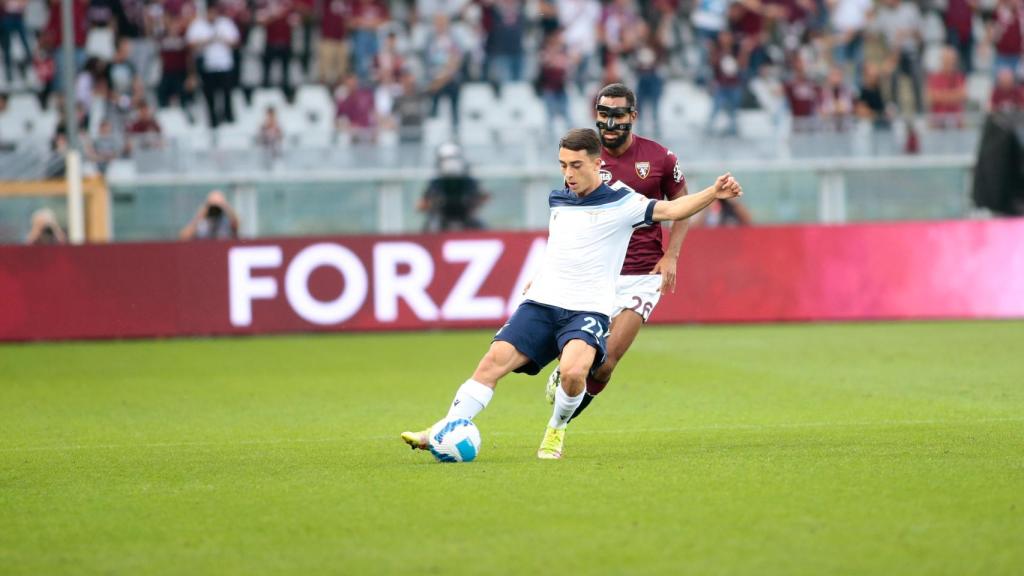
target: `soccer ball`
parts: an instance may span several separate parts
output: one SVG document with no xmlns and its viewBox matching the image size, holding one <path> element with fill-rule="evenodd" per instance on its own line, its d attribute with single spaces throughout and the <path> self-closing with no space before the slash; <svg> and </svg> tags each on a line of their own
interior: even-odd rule
<svg viewBox="0 0 1024 576">
<path fill-rule="evenodd" d="M 430 451 L 439 462 L 469 462 L 475 459 L 479 452 L 481 444 L 481 437 L 478 429 L 471 420 L 463 418 L 456 419 L 443 419 L 430 428 L 428 446 Z"/>
</svg>

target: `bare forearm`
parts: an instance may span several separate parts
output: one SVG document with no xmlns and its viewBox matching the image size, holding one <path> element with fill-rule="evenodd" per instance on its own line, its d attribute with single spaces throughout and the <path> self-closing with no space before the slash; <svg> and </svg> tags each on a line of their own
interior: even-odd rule
<svg viewBox="0 0 1024 576">
<path fill-rule="evenodd" d="M 672 223 L 669 237 L 668 246 L 666 250 L 666 255 L 677 260 L 690 223 L 690 219 L 680 220 Z"/>
<path fill-rule="evenodd" d="M 659 201 L 655 206 L 653 217 L 654 221 L 676 221 L 683 220 L 699 212 L 712 203 L 715 198 L 715 188 L 711 186 L 696 194 L 683 196 L 671 201 Z"/>
</svg>

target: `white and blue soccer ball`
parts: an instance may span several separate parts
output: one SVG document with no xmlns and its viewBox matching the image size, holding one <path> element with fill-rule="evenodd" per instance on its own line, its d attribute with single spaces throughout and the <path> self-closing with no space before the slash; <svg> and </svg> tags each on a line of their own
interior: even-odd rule
<svg viewBox="0 0 1024 576">
<path fill-rule="evenodd" d="M 438 422 L 429 430 L 428 446 L 430 451 L 439 462 L 469 462 L 474 460 L 479 453 L 481 445 L 481 438 L 479 430 L 471 420 L 465 418 L 451 419 L 446 418 Z"/>
</svg>

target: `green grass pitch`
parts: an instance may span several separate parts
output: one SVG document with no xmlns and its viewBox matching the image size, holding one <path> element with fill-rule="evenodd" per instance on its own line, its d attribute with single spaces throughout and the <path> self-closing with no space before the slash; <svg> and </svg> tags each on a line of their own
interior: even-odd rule
<svg viewBox="0 0 1024 576">
<path fill-rule="evenodd" d="M 1024 322 L 937 323 L 646 328 L 601 400 L 569 428 L 564 461 L 537 461 L 534 455 L 551 409 L 543 400 L 544 377 L 513 376 L 503 380 L 490 407 L 477 420 L 485 442 L 477 463 L 436 464 L 427 453 L 409 451 L 397 438 L 401 430 L 426 426 L 442 416 L 456 388 L 470 373 L 488 344 L 491 331 L 0 346 L 0 574 L 895 574 L 1024 575 Z"/>
</svg>

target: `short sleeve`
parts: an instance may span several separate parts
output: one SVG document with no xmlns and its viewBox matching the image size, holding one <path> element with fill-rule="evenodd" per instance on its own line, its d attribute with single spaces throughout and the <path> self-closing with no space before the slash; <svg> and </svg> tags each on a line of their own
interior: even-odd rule
<svg viewBox="0 0 1024 576">
<path fill-rule="evenodd" d="M 670 151 L 666 151 L 661 172 L 660 191 L 663 197 L 668 200 L 672 200 L 686 194 L 686 180 L 682 168 L 676 155 Z"/>
<path fill-rule="evenodd" d="M 648 198 L 638 193 L 634 193 L 629 203 L 631 227 L 635 229 L 646 226 L 650 226 L 654 224 L 653 215 L 654 211 L 654 207 L 657 201 Z"/>
</svg>

